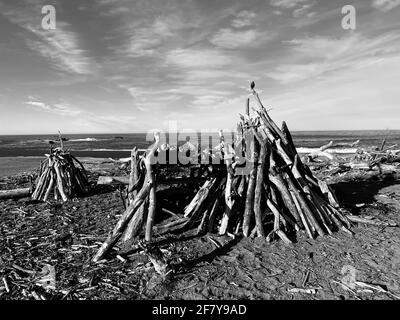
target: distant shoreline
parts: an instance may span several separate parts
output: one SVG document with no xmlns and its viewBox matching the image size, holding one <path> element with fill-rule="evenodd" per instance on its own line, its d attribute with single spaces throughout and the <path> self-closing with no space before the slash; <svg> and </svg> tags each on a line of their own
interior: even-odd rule
<svg viewBox="0 0 400 320">
<path fill-rule="evenodd" d="M 43 156 L 19 156 L 17 157 L 0 157 L 0 177 L 5 177 L 17 175 L 26 173 L 30 173 L 39 168 L 41 161 L 46 158 Z M 83 157 L 79 159 L 84 163 L 94 162 L 98 163 L 104 161 L 110 161 L 106 158 Z"/>
<path fill-rule="evenodd" d="M 330 133 L 353 132 L 378 132 L 382 133 L 387 132 L 400 132 L 400 128 L 398 129 L 346 129 L 324 130 L 291 130 L 292 135 L 298 133 L 302 134 L 303 133 Z M 97 136 L 119 136 L 136 134 L 145 135 L 149 132 L 140 131 L 140 132 L 116 133 L 92 133 L 94 132 L 88 133 L 62 133 L 62 135 L 66 137 L 69 136 L 81 136 L 85 135 L 90 136 L 92 135 Z M 44 136 L 49 137 L 47 136 L 57 137 L 57 134 L 53 133 L 10 133 L 5 134 L 0 134 L 0 137 L 19 136 Z M 210 132 L 211 133 L 218 134 L 218 131 Z M 172 132 L 169 134 L 180 133 L 178 132 Z M 168 134 L 168 131 L 163 133 Z M 198 131 L 193 131 L 195 133 Z M 200 130 L 197 132 L 200 133 Z"/>
<path fill-rule="evenodd" d="M 38 168 L 39 168 L 40 162 L 44 159 L 44 155 L 32 156 L 22 156 L 0 156 L 0 177 L 9 176 L 30 172 Z M 94 162 L 109 161 L 108 158 L 121 158 L 130 156 L 130 152 L 128 149 L 124 152 L 120 150 L 115 150 L 115 152 L 109 150 L 107 151 L 102 151 L 98 152 L 98 156 L 93 156 L 93 150 L 88 156 L 81 156 L 82 151 L 74 152 L 74 155 L 78 157 L 82 162 Z M 356 149 L 352 148 L 335 148 L 326 150 L 329 153 L 344 155 L 354 154 Z M 308 148 L 300 147 L 296 149 L 300 155 L 307 154 L 319 148 Z"/>
</svg>

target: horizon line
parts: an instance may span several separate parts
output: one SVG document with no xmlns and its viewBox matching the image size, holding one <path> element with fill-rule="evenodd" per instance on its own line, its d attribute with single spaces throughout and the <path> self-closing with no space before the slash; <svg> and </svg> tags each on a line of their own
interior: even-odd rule
<svg viewBox="0 0 400 320">
<path fill-rule="evenodd" d="M 400 131 L 400 129 L 389 129 L 345 129 L 323 130 L 290 130 L 292 133 L 297 132 L 339 132 L 348 131 L 352 132 L 373 131 L 380 132 L 384 131 L 388 132 L 389 131 Z M 71 133 L 62 133 L 61 136 L 68 135 L 120 135 L 141 134 L 145 134 L 150 133 L 143 131 L 135 131 L 131 132 L 113 132 L 109 133 L 105 132 L 93 132 Z M 0 136 L 37 136 L 42 135 L 40 136 L 57 135 L 58 137 L 58 133 L 10 133 L 4 134 L 6 133 L 0 133 Z M 202 133 L 199 131 L 194 131 L 190 133 Z M 168 132 L 171 133 L 185 133 L 177 131 L 178 132 Z M 218 133 L 218 131 L 211 131 L 211 133 Z M 160 130 L 160 132 L 169 133 L 164 131 Z M 223 131 L 226 132 L 236 132 L 234 131 Z"/>
</svg>

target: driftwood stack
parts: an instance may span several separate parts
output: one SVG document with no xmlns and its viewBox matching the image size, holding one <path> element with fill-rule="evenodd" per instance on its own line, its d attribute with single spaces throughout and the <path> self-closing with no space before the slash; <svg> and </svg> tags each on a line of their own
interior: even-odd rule
<svg viewBox="0 0 400 320">
<path fill-rule="evenodd" d="M 40 168 L 38 177 L 35 184 L 35 189 L 31 197 L 35 200 L 47 201 L 51 196 L 56 200 L 60 199 L 65 202 L 75 197 L 87 193 L 88 189 L 88 179 L 84 168 L 81 162 L 69 152 L 65 152 L 62 146 L 57 148 L 51 148 L 50 154 L 46 154 L 46 159 L 42 161 Z"/>
<path fill-rule="evenodd" d="M 352 143 L 334 143 L 333 141 L 317 149 L 302 158 L 304 162 L 306 162 L 308 167 L 318 168 L 320 173 L 323 171 L 326 176 L 331 176 L 352 170 L 373 171 L 379 171 L 380 174 L 387 172 L 396 173 L 400 171 L 400 150 L 395 148 L 399 146 L 396 144 L 385 147 L 386 143 L 386 138 L 382 142 L 380 147 L 370 147 L 366 148 L 358 147 L 359 140 Z M 354 155 L 346 157 L 340 157 L 326 151 L 333 147 L 348 147 L 353 148 L 357 147 L 354 151 Z"/>
<path fill-rule="evenodd" d="M 131 173 L 129 181 L 129 205 L 112 232 L 93 258 L 94 263 L 100 261 L 106 254 L 121 238 L 125 241 L 138 239 L 143 229 L 145 243 L 152 243 L 154 231 L 156 235 L 172 232 L 177 233 L 196 228 L 198 233 L 207 232 L 215 232 L 221 234 L 265 237 L 268 242 L 278 238 L 289 244 L 295 240 L 296 232 L 303 232 L 311 238 L 331 234 L 338 229 L 350 233 L 350 222 L 340 210 L 339 205 L 334 194 L 327 184 L 314 177 L 310 169 L 302 163 L 294 145 L 291 135 L 285 123 L 279 128 L 270 117 L 254 88 L 254 81 L 251 85 L 251 94 L 246 100 L 246 115 L 240 115 L 236 136 L 233 142 L 226 142 L 221 131 L 220 136 L 220 144 L 213 149 L 222 154 L 222 162 L 218 166 L 223 166 L 224 170 L 215 170 L 216 174 L 209 177 L 185 209 L 184 214 L 167 223 L 153 226 L 157 203 L 157 185 L 154 173 L 154 156 L 160 146 L 160 135 L 156 134 L 154 143 L 143 156 L 139 156 L 136 149 L 133 150 L 131 160 Z M 254 109 L 256 115 L 250 116 L 250 100 L 252 96 L 259 106 Z"/>
</svg>

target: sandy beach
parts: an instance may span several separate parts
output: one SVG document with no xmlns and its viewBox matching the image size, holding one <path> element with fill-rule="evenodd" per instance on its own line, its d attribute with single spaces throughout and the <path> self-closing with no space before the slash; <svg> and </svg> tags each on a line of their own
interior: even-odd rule
<svg viewBox="0 0 400 320">
<path fill-rule="evenodd" d="M 41 157 L 0 157 L 0 177 L 8 176 L 18 174 L 25 172 L 30 172 L 38 168 L 43 158 Z"/>
<path fill-rule="evenodd" d="M 134 250 L 124 256 L 124 260 L 113 259 L 99 265 L 93 265 L 90 260 L 124 211 L 117 186 L 95 186 L 99 175 L 123 175 L 127 172 L 109 164 L 102 164 L 94 160 L 84 162 L 90 173 L 90 181 L 94 188 L 88 196 L 65 203 L 38 203 L 25 199 L 0 201 L 1 242 L 0 247 L 0 277 L 7 277 L 10 288 L 10 293 L 0 286 L 0 299 L 27 299 L 33 291 L 47 299 L 257 299 L 332 299 L 336 300 L 371 299 L 397 299 L 400 295 L 400 283 L 398 275 L 400 264 L 400 230 L 400 217 L 398 213 L 400 209 L 400 182 L 398 174 L 387 174 L 352 172 L 327 180 L 334 189 L 345 210 L 352 214 L 382 222 L 389 226 L 378 226 L 359 224 L 353 225 L 354 237 L 340 231 L 331 236 L 309 239 L 301 232 L 293 246 L 287 246 L 281 241 L 268 244 L 263 239 L 251 238 L 232 239 L 227 236 L 210 235 L 196 236 L 190 232 L 180 235 L 171 235 L 159 238 L 158 243 L 178 271 L 171 282 L 165 283 L 157 276 L 146 255 Z M 29 273 L 21 272 L 18 268 L 33 271 L 40 271 L 44 264 L 54 266 L 56 274 L 56 291 L 47 291 L 37 285 Z M 0 179 L 0 189 L 9 189 L 29 186 L 26 174 Z M 355 281 L 378 284 L 384 288 L 380 291 L 358 286 L 350 281 L 347 288 L 339 283 L 351 278 L 348 273 L 354 269 Z M 308 274 L 306 287 L 316 291 L 296 293 L 294 289 L 304 286 L 304 277 Z M 160 213 L 157 223 L 168 217 Z"/>
</svg>

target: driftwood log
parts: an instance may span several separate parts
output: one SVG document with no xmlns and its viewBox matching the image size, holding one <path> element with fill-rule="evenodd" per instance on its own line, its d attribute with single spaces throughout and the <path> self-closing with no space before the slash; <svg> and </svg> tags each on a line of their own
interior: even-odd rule
<svg viewBox="0 0 400 320">
<path fill-rule="evenodd" d="M 153 146 L 151 147 L 149 152 L 146 156 L 146 169 L 148 170 L 146 173 L 146 178 L 144 182 L 142 187 L 128 207 L 115 227 L 112 233 L 103 244 L 100 248 L 96 254 L 93 259 L 94 262 L 101 260 L 104 256 L 117 242 L 123 234 L 130 221 L 137 211 L 142 205 L 146 200 L 150 193 L 152 189 L 155 189 L 155 180 L 153 174 L 151 170 L 151 166 L 152 158 L 156 149 L 158 148 L 159 144 L 159 134 L 155 135 L 156 140 Z M 150 216 L 147 220 L 147 225 L 146 236 L 151 238 L 151 231 L 153 223 L 154 215 L 154 211 L 155 203 L 153 198 L 153 211 Z M 153 195 L 154 197 L 154 191 L 152 191 Z"/>
</svg>

